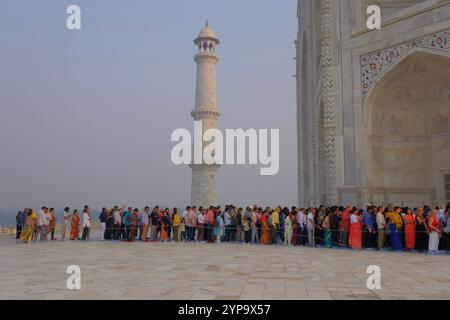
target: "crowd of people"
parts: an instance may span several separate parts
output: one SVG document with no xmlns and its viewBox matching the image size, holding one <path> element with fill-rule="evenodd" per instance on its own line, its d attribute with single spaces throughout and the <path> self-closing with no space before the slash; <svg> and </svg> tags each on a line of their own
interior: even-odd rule
<svg viewBox="0 0 450 320">
<path fill-rule="evenodd" d="M 363 210 L 350 205 L 346 207 L 293 208 L 262 208 L 255 205 L 244 209 L 229 205 L 222 207 L 199 208 L 187 206 L 184 210 L 155 207 L 146 207 L 142 210 L 124 207 L 103 208 L 98 218 L 101 228 L 101 240 L 114 241 L 143 241 L 147 242 L 164 241 L 204 242 L 213 243 L 227 242 L 270 245 L 279 244 L 298 246 L 379 250 L 407 251 L 450 252 L 450 204 L 446 209 L 438 207 L 433 208 L 428 206 L 417 208 L 386 206 L 375 206 L 370 204 Z M 38 241 L 56 240 L 55 231 L 58 219 L 54 208 L 42 207 L 38 213 L 28 207 L 16 214 L 17 226 L 16 238 L 28 243 Z M 81 215 L 78 210 L 64 209 L 62 215 L 60 240 L 89 240 L 92 218 L 90 206 L 85 206 Z"/>
</svg>

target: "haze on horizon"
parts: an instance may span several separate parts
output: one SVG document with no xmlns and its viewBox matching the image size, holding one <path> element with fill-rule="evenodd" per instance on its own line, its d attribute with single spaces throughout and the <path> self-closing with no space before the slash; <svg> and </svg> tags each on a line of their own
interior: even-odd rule
<svg viewBox="0 0 450 320">
<path fill-rule="evenodd" d="M 259 176 L 259 166 L 225 166 L 221 167 L 219 190 L 222 204 L 231 203 L 243 206 L 255 203 L 263 205 L 297 205 L 297 177 L 296 106 L 294 45 L 297 29 L 296 11 L 297 1 L 249 0 L 171 0 L 131 1 L 45 0 L 39 1 L 5 0 L 0 11 L 0 36 L 2 40 L 0 84 L 0 147 L 2 152 L 0 164 L 0 208 L 15 211 L 26 206 L 38 208 L 44 205 L 60 208 L 67 205 L 76 209 L 87 203 L 94 208 L 125 203 L 135 207 L 148 205 L 183 206 L 189 203 L 191 171 L 187 166 L 174 166 L 170 159 L 172 130 L 186 128 L 192 131 L 193 123 L 190 113 L 194 106 L 196 65 L 193 60 L 196 49 L 192 41 L 204 25 L 206 18 L 221 41 L 218 51 L 220 58 L 217 73 L 218 108 L 222 115 L 218 128 L 280 128 L 280 170 L 277 176 Z M 82 12 L 82 31 L 66 30 L 66 7 L 72 4 L 80 5 Z"/>
</svg>

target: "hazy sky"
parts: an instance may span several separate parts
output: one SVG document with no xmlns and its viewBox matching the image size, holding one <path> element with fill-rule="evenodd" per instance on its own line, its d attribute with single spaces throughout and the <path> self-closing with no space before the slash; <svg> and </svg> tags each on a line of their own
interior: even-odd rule
<svg viewBox="0 0 450 320">
<path fill-rule="evenodd" d="M 296 0 L 103 0 L 41 1 L 2 0 L 0 14 L 0 151 L 0 208 L 14 210 L 28 206 L 80 207 L 86 203 L 96 208 L 124 203 L 139 207 L 146 205 L 181 206 L 189 203 L 191 173 L 190 168 L 174 166 L 170 159 L 172 131 L 177 128 L 194 128 L 190 112 L 194 106 L 196 68 L 193 59 L 196 49 L 192 41 L 204 25 L 206 17 L 221 41 L 218 51 L 221 59 L 218 68 L 218 107 L 222 115 L 218 128 L 280 128 L 280 170 L 278 176 L 260 177 L 259 166 L 224 166 L 220 173 L 220 196 L 222 203 L 233 203 L 243 206 L 254 203 L 295 205 L 297 200 L 296 131 L 295 79 L 294 41 L 296 34 Z M 71 4 L 80 5 L 82 12 L 82 31 L 66 30 L 66 7 Z"/>
</svg>

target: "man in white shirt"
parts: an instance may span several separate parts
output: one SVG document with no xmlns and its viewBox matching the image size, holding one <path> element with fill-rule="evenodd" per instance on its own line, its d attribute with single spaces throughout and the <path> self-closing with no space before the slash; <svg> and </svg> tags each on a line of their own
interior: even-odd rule
<svg viewBox="0 0 450 320">
<path fill-rule="evenodd" d="M 197 222 L 197 234 L 195 237 L 196 240 L 200 242 L 205 242 L 206 239 L 207 241 L 207 236 L 206 227 L 207 229 L 206 220 L 206 214 L 203 209 L 204 208 L 200 207 L 198 212 L 196 216 Z"/>
<path fill-rule="evenodd" d="M 90 216 L 90 208 L 87 206 L 86 205 L 83 211 L 83 229 L 82 240 L 87 240 L 89 237 L 89 233 L 91 225 Z"/>
<path fill-rule="evenodd" d="M 195 241 L 196 230 L 197 220 L 197 209 L 195 206 L 190 210 L 189 215 L 189 222 L 190 226 L 189 228 L 190 230 L 189 241 Z"/>
<path fill-rule="evenodd" d="M 311 208 L 307 216 L 307 226 L 308 238 L 308 242 L 309 246 L 313 247 L 315 242 L 314 236 L 314 232 L 315 224 L 314 222 L 315 208 Z"/>
<path fill-rule="evenodd" d="M 47 237 L 50 232 L 50 225 L 51 215 L 48 209 L 47 209 L 44 214 L 45 218 L 45 239 L 47 239 Z"/>
<path fill-rule="evenodd" d="M 113 209 L 114 227 L 114 231 L 113 238 L 114 240 L 118 240 L 119 239 L 121 224 L 122 220 L 122 216 L 121 214 L 123 210 L 124 209 L 120 210 L 118 206 L 115 206 Z"/>
<path fill-rule="evenodd" d="M 296 219 L 298 226 L 299 230 L 298 231 L 298 244 L 301 245 L 305 245 L 306 243 L 305 239 L 304 241 L 306 234 L 306 220 L 304 212 L 304 209 L 301 208 L 297 213 L 296 215 Z"/>
<path fill-rule="evenodd" d="M 148 234 L 149 224 L 150 206 L 149 208 L 148 206 L 144 208 L 144 210 L 141 215 L 142 231 L 142 235 L 141 240 L 144 241 L 148 241 Z"/>
<path fill-rule="evenodd" d="M 382 210 L 382 207 L 379 207 L 377 211 L 376 217 L 376 221 L 378 230 L 378 249 L 383 249 L 385 244 L 385 232 L 386 222 L 384 214 Z"/>
<path fill-rule="evenodd" d="M 64 209 L 63 216 L 63 220 L 61 236 L 61 241 L 65 241 L 67 230 L 67 229 L 69 225 L 69 220 L 71 216 L 70 213 L 70 209 L 71 208 L 67 207 Z"/>
<path fill-rule="evenodd" d="M 187 206 L 184 211 L 182 215 L 182 216 L 184 220 L 186 232 L 185 230 L 185 236 L 184 234 L 185 239 L 181 239 L 187 241 L 189 240 L 190 230 L 189 211 L 190 213 L 191 207 L 189 206 Z"/>
<path fill-rule="evenodd" d="M 231 209 L 229 205 L 225 210 L 224 216 L 225 232 L 225 237 L 224 241 L 226 241 L 226 242 L 230 241 L 231 225 L 231 215 L 230 213 Z"/>
<path fill-rule="evenodd" d="M 49 218 L 47 219 L 48 208 L 44 206 L 44 207 L 41 208 L 41 210 L 38 215 L 37 224 L 39 230 L 40 240 L 42 241 L 47 240 L 47 231 L 49 223 Z"/>
</svg>

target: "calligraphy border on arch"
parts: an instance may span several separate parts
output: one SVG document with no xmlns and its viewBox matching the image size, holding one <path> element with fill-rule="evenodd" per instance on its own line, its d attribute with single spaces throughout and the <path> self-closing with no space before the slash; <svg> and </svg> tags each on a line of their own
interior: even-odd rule
<svg viewBox="0 0 450 320">
<path fill-rule="evenodd" d="M 374 52 L 361 56 L 362 82 L 362 97 L 365 98 L 369 92 L 375 85 L 377 81 L 391 65 L 402 58 L 402 57 L 415 48 L 426 48 L 446 50 L 450 50 L 450 30 L 434 33 L 388 48 L 384 50 Z"/>
</svg>

